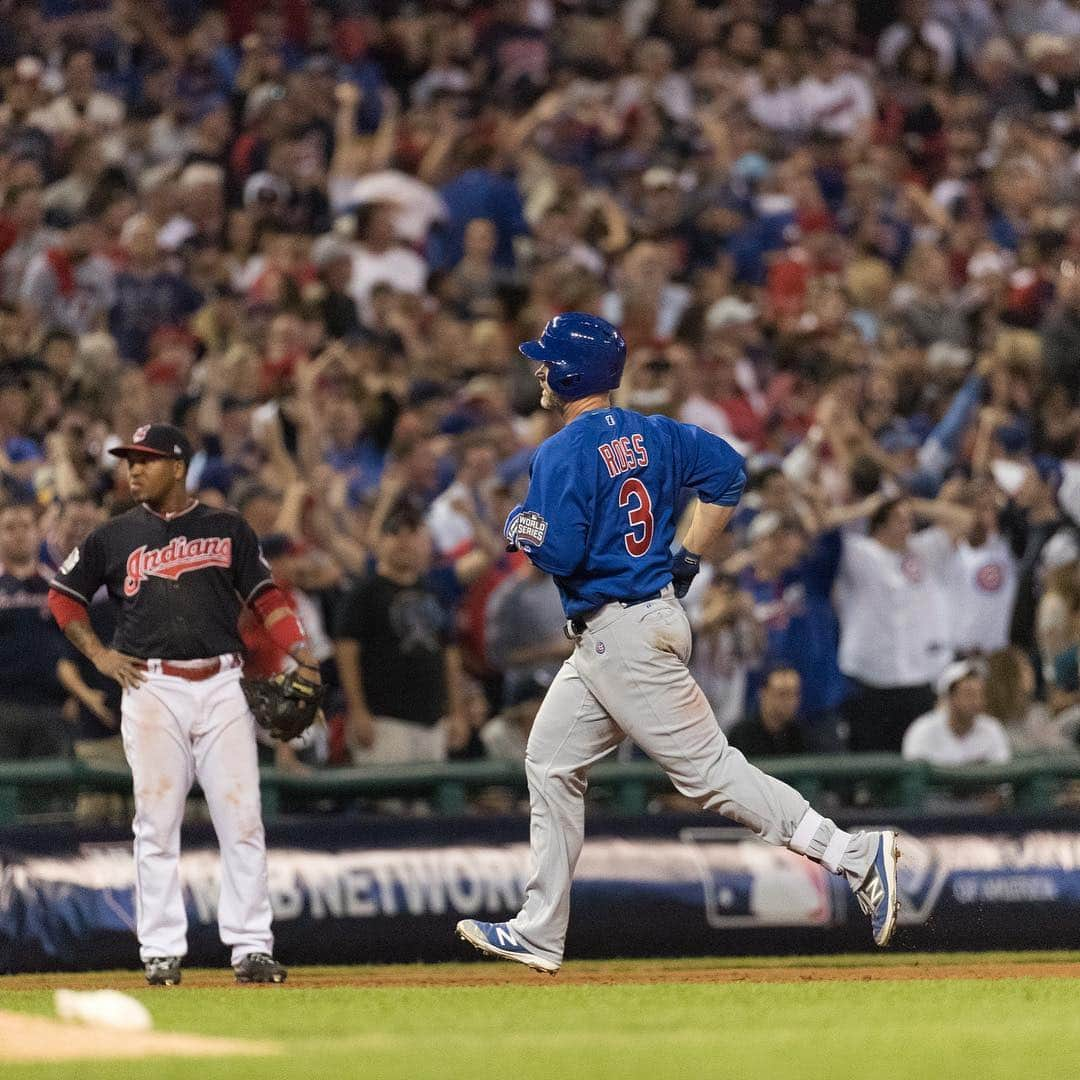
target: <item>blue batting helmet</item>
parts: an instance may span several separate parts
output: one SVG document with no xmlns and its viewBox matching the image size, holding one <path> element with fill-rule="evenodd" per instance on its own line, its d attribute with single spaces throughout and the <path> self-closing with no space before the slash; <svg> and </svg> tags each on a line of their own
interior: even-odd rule
<svg viewBox="0 0 1080 1080">
<path fill-rule="evenodd" d="M 523 342 L 518 349 L 527 358 L 548 366 L 547 382 L 552 391 L 562 399 L 572 400 L 612 390 L 619 386 L 626 358 L 625 341 L 614 326 L 599 317 L 579 312 L 571 312 L 556 316 L 548 322 L 538 340 Z"/>
</svg>

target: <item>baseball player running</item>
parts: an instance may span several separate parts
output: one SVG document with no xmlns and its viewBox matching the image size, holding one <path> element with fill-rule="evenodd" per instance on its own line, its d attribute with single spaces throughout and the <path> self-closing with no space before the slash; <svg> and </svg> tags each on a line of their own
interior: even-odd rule
<svg viewBox="0 0 1080 1080">
<path fill-rule="evenodd" d="M 122 685 L 121 731 L 134 782 L 137 933 L 147 981 L 154 986 L 180 983 L 187 924 L 178 870 L 180 831 L 187 793 L 196 777 L 204 791 L 222 857 L 218 925 L 239 982 L 282 983 L 287 971 L 272 958 L 273 938 L 253 719 L 240 684 L 242 646 L 236 623 L 243 603 L 251 605 L 276 643 L 297 660 L 312 680 L 318 681 L 318 666 L 307 648 L 300 625 L 273 581 L 253 531 L 238 514 L 205 506 L 188 496 L 184 481 L 192 450 L 182 431 L 161 423 L 138 428 L 131 443 L 110 452 L 126 459 L 131 493 L 140 504 L 93 531 L 66 560 L 51 585 L 49 606 L 68 638 L 106 675 Z M 102 585 L 120 608 L 112 647 L 103 644 L 91 630 L 86 607 Z"/>
<path fill-rule="evenodd" d="M 589 767 L 628 736 L 659 763 L 682 793 L 740 823 L 767 842 L 785 846 L 846 877 L 871 922 L 876 944 L 885 946 L 893 934 L 899 905 L 896 882 L 897 842 L 894 831 L 848 834 L 811 808 L 795 790 L 751 765 L 727 742 L 704 695 L 687 670 L 692 635 L 680 602 L 699 568 L 700 554 L 727 525 L 745 484 L 742 458 L 724 441 L 693 426 L 612 407 L 610 392 L 620 384 L 626 347 L 615 327 L 591 315 L 571 312 L 552 319 L 539 339 L 520 346 L 523 356 L 537 362 L 543 407 L 560 412 L 566 425 L 536 450 L 526 500 L 507 517 L 506 539 L 555 578 L 575 648 L 550 687 L 529 737 L 525 762 L 531 801 L 532 871 L 522 909 L 509 923 L 458 922 L 458 934 L 483 952 L 554 974 L 562 963 L 572 877 L 583 843 L 584 801 Z M 676 502 L 683 488 L 695 490 L 700 500 L 682 546 L 672 560 Z"/>
</svg>

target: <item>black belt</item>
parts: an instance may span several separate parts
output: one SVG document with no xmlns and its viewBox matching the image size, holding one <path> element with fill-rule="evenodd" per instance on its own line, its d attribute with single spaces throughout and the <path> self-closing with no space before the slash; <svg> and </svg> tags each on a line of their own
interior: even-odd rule
<svg viewBox="0 0 1080 1080">
<path fill-rule="evenodd" d="M 568 638 L 582 634 L 587 628 L 587 621 L 593 617 L 606 603 L 582 615 L 578 615 L 568 620 L 566 627 L 564 631 Z M 612 601 L 620 603 L 625 607 L 633 607 L 662 597 L 662 591 L 657 591 L 651 594 L 630 600 Z"/>
</svg>

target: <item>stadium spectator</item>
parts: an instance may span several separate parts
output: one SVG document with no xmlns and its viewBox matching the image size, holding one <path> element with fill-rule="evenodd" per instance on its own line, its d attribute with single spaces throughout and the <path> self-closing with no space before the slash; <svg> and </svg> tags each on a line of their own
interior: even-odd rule
<svg viewBox="0 0 1080 1080">
<path fill-rule="evenodd" d="M 506 696 L 502 711 L 487 722 L 479 733 L 487 757 L 493 760 L 509 762 L 520 765 L 524 762 L 527 743 L 533 722 L 550 683 L 541 675 L 528 675 L 517 679 Z"/>
<path fill-rule="evenodd" d="M 952 620 L 951 633 L 952 648 L 958 653 L 989 655 L 1005 647 L 1009 639 L 1009 625 L 1014 607 L 1016 591 L 1016 561 L 1007 542 L 998 531 L 998 497 L 991 484 L 969 485 L 961 502 L 975 512 L 975 520 L 969 531 L 957 541 L 951 570 L 947 575 L 947 603 Z"/>
<path fill-rule="evenodd" d="M 877 56 L 884 67 L 895 66 L 905 50 L 915 42 L 925 43 L 935 54 L 938 75 L 944 77 L 951 73 L 956 61 L 956 42 L 948 27 L 932 14 L 932 6 L 928 0 L 904 0 L 900 7 L 900 18 L 885 29 L 878 41 Z"/>
<path fill-rule="evenodd" d="M 41 542 L 35 506 L 24 503 L 11 503 L 0 508 L 0 760 L 8 761 L 66 755 L 70 750 L 70 736 L 61 712 L 66 693 L 57 676 L 57 666 L 65 650 L 64 636 L 48 616 L 47 597 L 50 573 L 37 562 Z"/>
<path fill-rule="evenodd" d="M 349 294 L 356 304 L 364 324 L 370 327 L 374 316 L 373 288 L 381 284 L 388 285 L 394 292 L 417 294 L 424 292 L 427 269 L 424 261 L 414 252 L 397 241 L 394 206 L 385 202 L 373 202 L 361 207 L 356 214 L 355 239 L 352 274 L 349 285 Z"/>
<path fill-rule="evenodd" d="M 986 714 L 984 705 L 985 687 L 984 669 L 980 664 L 969 661 L 958 661 L 950 664 L 935 681 L 939 702 L 936 708 L 916 719 L 904 734 L 902 752 L 905 759 L 925 761 L 944 766 L 1007 762 L 1011 757 L 1011 749 L 1005 729 L 997 719 Z"/>
<path fill-rule="evenodd" d="M 335 634 L 337 666 L 347 703 L 355 763 L 394 763 L 441 760 L 467 740 L 470 726 L 464 715 L 464 690 L 458 649 L 450 643 L 448 616 L 423 580 L 431 564 L 431 538 L 420 517 L 403 506 L 388 514 L 378 541 L 376 574 L 359 584 L 342 599 Z"/>
<path fill-rule="evenodd" d="M 862 75 L 852 57 L 841 44 L 825 40 L 818 51 L 811 56 L 810 70 L 800 83 L 798 89 L 798 103 L 803 123 L 810 130 L 827 136 L 848 138 L 858 136 L 870 122 L 874 111 L 874 97 L 868 80 Z"/>
<path fill-rule="evenodd" d="M 773 667 L 765 674 L 754 714 L 734 726 L 728 734 L 729 742 L 751 759 L 764 757 L 802 754 L 808 749 L 797 721 L 800 708 L 801 681 L 798 672 L 788 667 Z"/>
<path fill-rule="evenodd" d="M 323 325 L 326 338 L 355 340 L 364 337 L 356 304 L 348 290 L 352 275 L 352 253 L 350 247 L 342 238 L 330 234 L 318 238 L 312 246 L 310 259 L 318 274 L 320 288 L 316 286 L 305 295 L 314 297 Z"/>
<path fill-rule="evenodd" d="M 690 669 L 706 696 L 722 729 L 727 732 L 745 715 L 749 674 L 760 666 L 766 636 L 755 615 L 753 594 L 739 589 L 737 578 L 718 569 L 711 560 L 703 560 L 703 566 L 685 601 L 693 636 Z"/>
<path fill-rule="evenodd" d="M 1017 594 L 1010 629 L 1010 640 L 1033 656 L 1038 653 L 1037 624 L 1038 601 L 1047 572 L 1076 558 L 1079 551 L 1074 544 L 1070 555 L 1068 537 L 1073 527 L 1062 511 L 1056 496 L 1061 477 L 1060 466 L 1055 465 L 1040 472 L 1034 466 L 1021 469 L 1018 485 L 1010 492 L 1011 498 L 1004 515 L 1003 527 L 1019 560 Z M 1042 662 L 1051 663 L 1054 656 L 1044 653 Z M 1052 548 L 1048 545 L 1059 536 L 1063 538 Z"/>
<path fill-rule="evenodd" d="M 803 104 L 784 55 L 780 50 L 767 50 L 762 57 L 759 70 L 748 77 L 743 89 L 747 110 L 751 118 L 762 127 L 779 135 L 797 134 L 806 129 L 806 120 Z"/>
<path fill-rule="evenodd" d="M 458 445 L 458 465 L 454 482 L 433 501 L 427 516 L 427 523 L 438 555 L 453 561 L 468 553 L 476 544 L 475 523 L 489 518 L 490 490 L 498 461 L 497 449 L 490 437 L 483 434 L 466 434 Z"/>
<path fill-rule="evenodd" d="M 780 664 L 796 671 L 800 677 L 800 703 L 809 743 L 817 749 L 838 750 L 843 739 L 837 724 L 837 712 L 848 691 L 837 661 L 837 620 L 829 600 L 841 554 L 841 538 L 835 531 L 810 541 L 804 524 L 797 518 L 766 510 L 755 518 L 748 528 L 749 564 L 739 575 L 739 589 L 753 598 L 753 614 L 764 634 L 765 644 L 759 669 L 750 672 L 749 700 L 752 705 L 767 673 Z"/>
<path fill-rule="evenodd" d="M 45 529 L 40 548 L 39 560 L 42 565 L 55 572 L 64 560 L 102 520 L 102 515 L 94 495 L 83 492 L 55 502 L 52 508 L 52 521 Z"/>
<path fill-rule="evenodd" d="M 0 299 L 9 306 L 18 302 L 22 280 L 32 259 L 57 243 L 57 232 L 45 225 L 45 209 L 40 188 L 33 184 L 20 185 L 12 184 L 4 194 L 0 246 Z"/>
<path fill-rule="evenodd" d="M 1074 532 L 1060 532 L 1048 542 L 1042 553 L 1043 589 L 1035 615 L 1035 632 L 1038 651 L 1048 672 L 1054 659 L 1069 648 L 1080 636 L 1080 546 Z"/>
<path fill-rule="evenodd" d="M 62 329 L 78 335 L 98 328 L 103 322 L 114 300 L 114 275 L 111 265 L 96 251 L 101 237 L 99 226 L 94 221 L 84 220 L 71 226 L 56 245 L 45 249 L 31 259 L 25 272 L 19 298 L 26 319 L 45 330 Z"/>
<path fill-rule="evenodd" d="M 497 536 L 516 479 L 501 475 L 554 429 L 514 348 L 560 310 L 592 310 L 618 321 L 632 348 L 619 404 L 704 425 L 758 458 L 730 545 L 772 512 L 797 519 L 781 569 L 744 554 L 715 552 L 717 576 L 689 597 L 696 627 L 695 672 L 725 725 L 739 718 L 743 674 L 779 658 L 801 672 L 803 730 L 813 748 L 836 748 L 844 731 L 819 739 L 853 676 L 852 747 L 898 749 L 905 724 L 932 705 L 931 683 L 958 650 L 994 653 L 1010 642 L 1036 662 L 1037 692 L 1057 710 L 1073 701 L 1071 576 L 1080 510 L 1079 237 L 1075 176 L 1075 12 L 1069 4 L 908 3 L 879 17 L 842 0 L 761 11 L 739 4 L 497 4 L 490 12 L 417 4 L 405 19 L 376 4 L 358 21 L 341 5 L 305 5 L 307 20 L 200 3 L 142 9 L 101 1 L 92 19 L 40 20 L 15 12 L 0 76 L 0 496 L 44 507 L 45 560 L 55 563 L 89 514 L 121 509 L 127 496 L 107 450 L 149 419 L 180 422 L 196 450 L 188 478 L 201 499 L 246 508 L 289 547 L 283 558 L 314 605 L 332 606 L 334 589 L 367 580 L 386 516 L 403 500 L 430 514 L 441 559 L 432 578 L 469 672 L 483 682 L 490 712 L 500 708 L 496 660 L 515 608 L 541 597 L 540 584 L 518 580 Z M 890 519 L 861 536 L 860 503 L 939 495 L 917 513 L 949 528 L 912 536 Z M 753 629 L 731 573 L 770 617 Z M 954 500 L 970 483 L 977 523 Z M 454 558 L 451 533 L 472 545 Z"/>
<path fill-rule="evenodd" d="M 513 696 L 515 683 L 543 676 L 549 684 L 572 649 L 565 632 L 565 620 L 557 590 L 549 577 L 526 561 L 494 588 L 487 600 L 485 641 L 488 661 L 491 667 L 502 674 L 505 689 Z"/>
<path fill-rule="evenodd" d="M 42 458 L 42 447 L 31 435 L 32 407 L 29 380 L 23 371 L 12 364 L 0 369 L 0 469 L 6 490 L 27 494 L 35 471 Z"/>
<path fill-rule="evenodd" d="M 987 714 L 1001 722 L 1008 738 L 1013 755 L 1070 749 L 1071 742 L 1062 724 L 1057 722 L 1045 704 L 1035 700 L 1036 684 L 1035 670 L 1029 658 L 1018 648 L 1011 646 L 989 655 L 986 662 L 985 704 Z"/>
<path fill-rule="evenodd" d="M 109 328 L 116 341 L 120 357 L 141 363 L 150 359 L 151 338 L 164 327 L 181 327 L 202 305 L 202 297 L 185 278 L 169 271 L 165 266 L 158 244 L 157 226 L 150 217 L 137 215 L 126 220 L 120 235 L 120 243 L 127 263 L 114 279 L 115 299 L 109 314 Z"/>
<path fill-rule="evenodd" d="M 115 131 L 123 122 L 125 113 L 123 103 L 114 96 L 98 89 L 95 56 L 89 49 L 78 49 L 71 52 L 64 66 L 63 81 L 64 91 L 45 106 L 32 112 L 27 122 L 52 136 L 71 137 L 76 135 L 99 136 Z"/>
<path fill-rule="evenodd" d="M 66 641 L 56 671 L 56 679 L 70 696 L 65 706 L 71 728 L 74 754 L 77 759 L 93 767 L 127 768 L 120 730 L 120 687 L 114 680 L 102 676 L 83 654 Z M 119 824 L 125 819 L 125 800 L 118 794 L 80 792 L 76 800 L 75 817 L 81 821 L 107 820 Z M 111 641 L 116 623 L 116 608 L 108 598 L 93 601 L 88 610 L 91 625 L 102 642 Z"/>
<path fill-rule="evenodd" d="M 953 537 L 972 527 L 972 513 L 953 504 L 900 498 L 884 502 L 870 518 L 868 536 L 845 535 L 837 578 L 836 597 L 840 628 L 839 669 L 853 681 L 854 693 L 845 706 L 850 726 L 851 745 L 854 750 L 898 750 L 910 722 L 934 706 L 933 684 L 952 658 L 952 645 L 946 587 L 954 554 Z M 939 525 L 915 533 L 916 512 L 951 525 L 953 534 Z"/>
</svg>

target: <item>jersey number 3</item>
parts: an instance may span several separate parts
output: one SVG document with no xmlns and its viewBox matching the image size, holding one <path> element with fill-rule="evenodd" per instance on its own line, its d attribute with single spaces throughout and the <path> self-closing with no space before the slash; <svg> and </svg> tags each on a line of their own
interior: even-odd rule
<svg viewBox="0 0 1080 1080">
<path fill-rule="evenodd" d="M 642 481 L 634 476 L 625 480 L 619 492 L 619 508 L 632 506 L 628 513 L 628 519 L 633 528 L 623 536 L 626 549 L 631 556 L 638 558 L 644 555 L 650 547 L 654 532 L 654 521 L 650 496 Z M 631 500 L 636 500 L 636 505 L 631 506 Z"/>
</svg>

